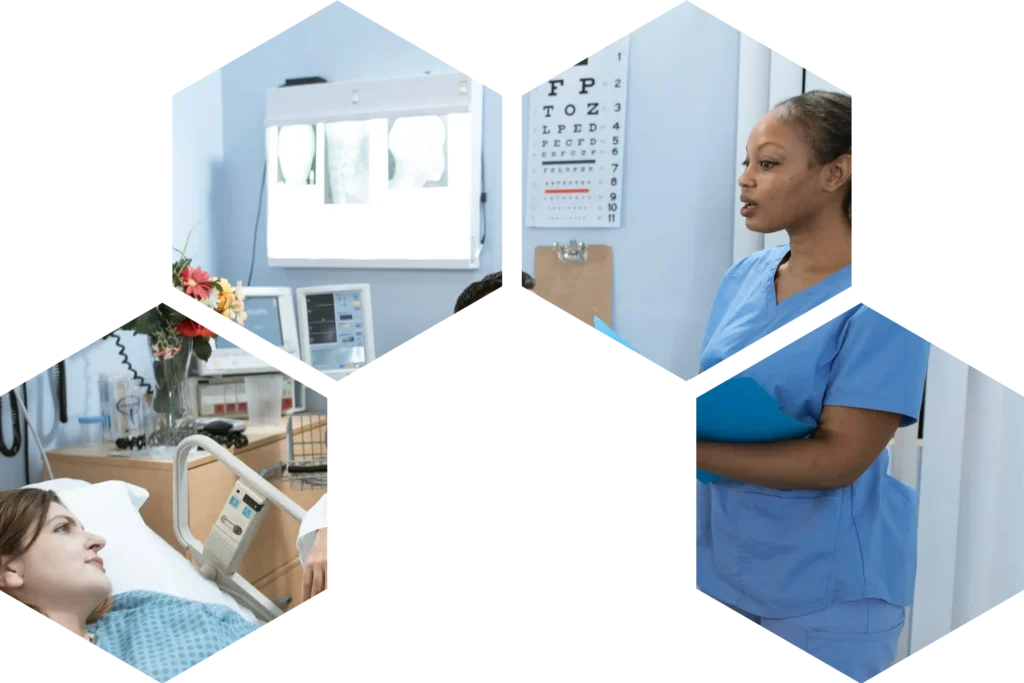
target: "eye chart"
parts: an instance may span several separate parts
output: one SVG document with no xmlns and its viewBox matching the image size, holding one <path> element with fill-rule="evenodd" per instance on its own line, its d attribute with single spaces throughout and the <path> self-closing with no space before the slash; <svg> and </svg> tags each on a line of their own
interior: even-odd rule
<svg viewBox="0 0 1024 683">
<path fill-rule="evenodd" d="M 629 40 L 627 36 L 529 93 L 529 131 L 527 193 L 527 227 L 548 228 L 615 228 L 620 226 L 622 207 L 624 134 L 626 114 Z"/>
</svg>

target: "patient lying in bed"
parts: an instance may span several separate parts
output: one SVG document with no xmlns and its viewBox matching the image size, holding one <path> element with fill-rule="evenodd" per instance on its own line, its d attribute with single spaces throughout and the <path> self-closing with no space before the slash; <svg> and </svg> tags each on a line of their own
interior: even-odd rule
<svg viewBox="0 0 1024 683">
<path fill-rule="evenodd" d="M 132 591 L 111 596 L 112 587 L 99 554 L 106 541 L 86 531 L 52 491 L 33 489 L 0 492 L 0 590 L 22 602 L 156 680 L 166 681 L 253 631 L 257 627 L 226 606 L 202 603 L 151 591 Z"/>
</svg>

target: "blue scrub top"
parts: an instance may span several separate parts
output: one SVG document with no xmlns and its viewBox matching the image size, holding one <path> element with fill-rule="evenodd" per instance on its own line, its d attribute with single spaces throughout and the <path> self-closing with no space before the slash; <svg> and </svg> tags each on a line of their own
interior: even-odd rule
<svg viewBox="0 0 1024 683">
<path fill-rule="evenodd" d="M 778 490 L 727 480 L 697 484 L 697 582 L 701 590 L 728 604 L 764 618 L 787 618 L 822 610 L 833 603 L 872 598 L 903 606 L 912 604 L 916 570 L 916 492 L 887 474 L 889 457 L 887 448 L 863 475 L 847 488 L 819 491 Z M 755 380 L 779 402 L 784 412 L 809 424 L 817 424 L 825 404 L 898 413 L 905 427 L 919 419 L 930 344 L 860 304 L 740 374 Z M 852 281 L 849 266 L 816 285 L 776 305 L 774 281 L 778 266 L 790 250 L 787 245 L 757 252 L 734 264 L 722 281 L 710 315 L 701 354 L 701 369 L 709 368 L 846 289 Z"/>
</svg>

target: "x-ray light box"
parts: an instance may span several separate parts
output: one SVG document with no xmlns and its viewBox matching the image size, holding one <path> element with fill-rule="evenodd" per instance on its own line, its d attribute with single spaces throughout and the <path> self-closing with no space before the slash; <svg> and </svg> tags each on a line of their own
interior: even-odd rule
<svg viewBox="0 0 1024 683">
<path fill-rule="evenodd" d="M 482 122 L 482 86 L 462 74 L 454 73 L 400 79 L 312 84 L 270 89 L 267 94 L 266 140 L 268 201 L 267 238 L 269 265 L 298 267 L 474 269 L 479 268 Z"/>
</svg>

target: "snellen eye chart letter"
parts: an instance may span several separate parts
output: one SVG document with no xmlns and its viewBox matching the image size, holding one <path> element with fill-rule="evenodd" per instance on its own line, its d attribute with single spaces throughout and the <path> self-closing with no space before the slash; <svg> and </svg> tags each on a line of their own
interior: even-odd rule
<svg viewBox="0 0 1024 683">
<path fill-rule="evenodd" d="M 529 130 L 526 227 L 547 228 L 615 228 L 620 226 L 622 208 L 623 170 L 627 91 L 629 40 L 627 36 L 535 89 L 529 95 Z"/>
</svg>

